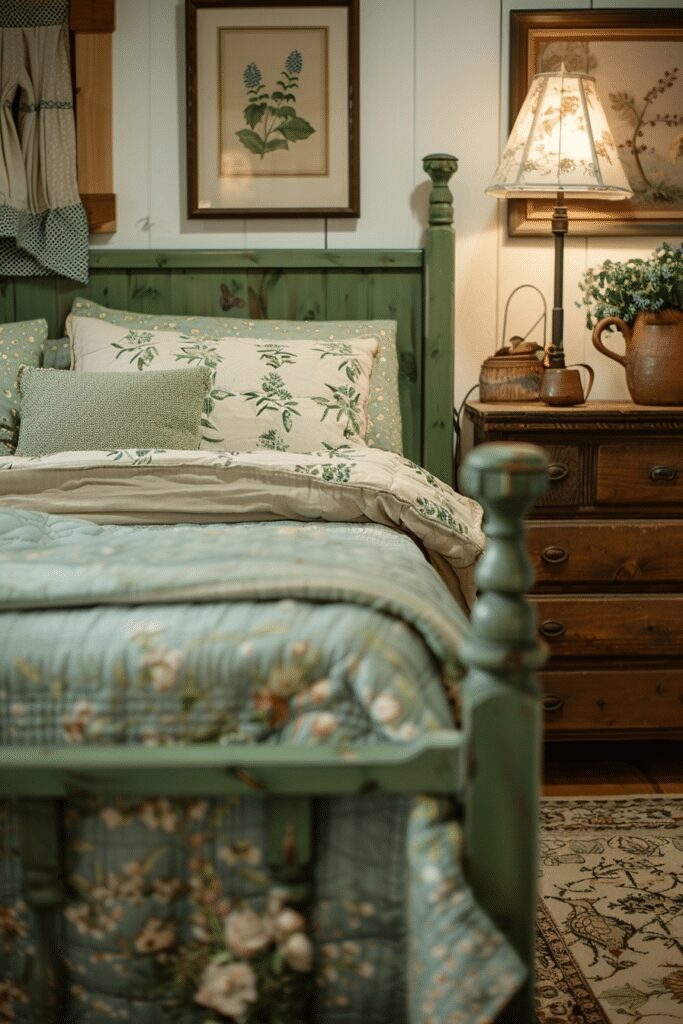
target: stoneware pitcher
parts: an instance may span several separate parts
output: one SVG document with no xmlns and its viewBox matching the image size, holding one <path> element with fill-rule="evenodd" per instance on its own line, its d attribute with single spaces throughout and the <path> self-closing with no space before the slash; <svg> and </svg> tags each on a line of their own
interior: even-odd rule
<svg viewBox="0 0 683 1024">
<path fill-rule="evenodd" d="M 625 367 L 628 390 L 634 403 L 645 405 L 683 405 L 683 311 L 672 309 L 664 309 L 659 311 L 641 312 L 637 316 L 632 329 L 621 318 L 613 316 L 602 319 L 593 329 L 592 340 L 596 349 Z M 623 356 L 607 348 L 602 341 L 603 331 L 612 325 L 616 326 L 626 341 L 626 350 Z"/>
<path fill-rule="evenodd" d="M 554 368 L 546 368 L 541 383 L 539 396 L 541 401 L 552 406 L 571 406 L 584 403 L 588 398 L 594 379 L 594 373 L 590 365 L 579 363 L 570 367 Z M 582 383 L 579 368 L 587 370 L 588 376 L 588 383 L 584 392 Z"/>
</svg>

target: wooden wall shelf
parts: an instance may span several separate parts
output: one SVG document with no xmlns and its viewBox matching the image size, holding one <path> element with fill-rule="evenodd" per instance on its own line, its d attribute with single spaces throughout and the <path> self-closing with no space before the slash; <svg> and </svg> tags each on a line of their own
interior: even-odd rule
<svg viewBox="0 0 683 1024">
<path fill-rule="evenodd" d="M 115 28 L 115 0 L 70 0 L 70 27 L 73 37 L 74 79 L 75 84 L 77 157 L 79 190 L 87 213 L 91 233 L 110 233 L 116 231 L 116 199 L 113 186 L 112 99 L 112 34 Z"/>
</svg>

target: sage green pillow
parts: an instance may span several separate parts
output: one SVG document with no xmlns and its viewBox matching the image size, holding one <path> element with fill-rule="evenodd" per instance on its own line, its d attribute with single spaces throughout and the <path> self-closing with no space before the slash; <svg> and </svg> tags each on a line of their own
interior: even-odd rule
<svg viewBox="0 0 683 1024">
<path fill-rule="evenodd" d="M 70 371 L 27 367 L 20 374 L 21 415 L 17 455 L 35 457 L 62 451 L 114 450 L 127 448 L 197 450 L 200 444 L 203 403 L 211 381 L 211 371 L 205 367 L 141 373 L 75 373 Z"/>
<path fill-rule="evenodd" d="M 70 369 L 71 359 L 70 342 L 67 336 L 57 339 L 49 339 L 45 342 L 43 359 L 41 365 L 46 368 L 63 369 Z"/>
<path fill-rule="evenodd" d="M 13 453 L 16 446 L 19 421 L 19 396 L 16 382 L 19 369 L 22 365 L 39 366 L 43 352 L 43 347 L 47 339 L 48 327 L 46 320 L 38 319 L 21 322 L 0 324 L 0 452 Z"/>
</svg>

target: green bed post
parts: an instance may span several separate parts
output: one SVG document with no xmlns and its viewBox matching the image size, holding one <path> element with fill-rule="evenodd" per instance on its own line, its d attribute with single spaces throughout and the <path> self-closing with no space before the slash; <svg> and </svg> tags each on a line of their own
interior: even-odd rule
<svg viewBox="0 0 683 1024">
<path fill-rule="evenodd" d="M 454 333 L 454 242 L 452 194 L 447 184 L 457 169 L 458 160 L 450 154 L 430 154 L 423 159 L 423 167 L 433 182 L 429 202 L 428 225 L 425 249 L 426 267 L 426 281 L 423 426 L 423 466 L 452 487 L 454 480 L 453 429 Z"/>
<path fill-rule="evenodd" d="M 524 545 L 523 516 L 547 486 L 547 460 L 542 450 L 528 445 L 493 444 L 476 447 L 467 458 L 462 475 L 464 489 L 484 506 L 487 547 L 475 574 L 480 594 L 473 611 L 470 633 L 461 647 L 461 657 L 468 670 L 463 686 L 463 773 L 467 872 L 480 904 L 500 928 L 528 967 L 528 981 L 500 1019 L 507 1024 L 533 1024 L 533 969 L 535 940 L 541 725 L 540 698 L 534 672 L 545 660 L 545 648 L 537 639 L 535 611 L 524 598 L 534 579 Z"/>
<path fill-rule="evenodd" d="M 60 1024 L 63 1020 L 63 990 L 64 980 L 59 948 L 59 922 L 64 896 L 62 879 L 61 826 L 61 806 L 59 800 L 49 799 L 24 798 L 18 803 L 19 849 L 22 866 L 22 895 L 32 914 L 35 949 L 28 978 L 29 1018 L 32 1024 Z"/>
</svg>

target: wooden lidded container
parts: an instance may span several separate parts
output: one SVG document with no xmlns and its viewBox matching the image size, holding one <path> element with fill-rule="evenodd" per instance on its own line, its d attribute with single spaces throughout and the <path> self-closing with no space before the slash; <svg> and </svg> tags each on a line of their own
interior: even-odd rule
<svg viewBox="0 0 683 1024">
<path fill-rule="evenodd" d="M 516 334 L 510 340 L 509 345 L 504 344 L 494 355 L 486 359 L 482 365 L 479 378 L 479 397 L 481 402 L 529 402 L 538 401 L 544 368 L 536 353 L 545 350 L 546 342 L 547 308 L 543 294 L 535 285 L 523 284 L 513 289 L 506 302 L 503 323 L 502 339 L 505 343 L 508 315 L 511 301 L 518 292 L 529 289 L 538 294 L 542 304 L 542 314 L 523 338 Z M 525 340 L 528 335 L 541 320 L 543 324 L 543 347 Z"/>
<path fill-rule="evenodd" d="M 530 402 L 538 400 L 544 368 L 542 363 L 532 351 L 531 353 L 497 355 L 487 358 L 482 365 L 479 378 L 480 402 Z"/>
</svg>

